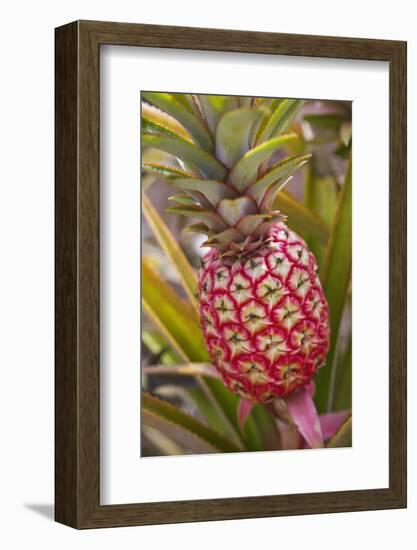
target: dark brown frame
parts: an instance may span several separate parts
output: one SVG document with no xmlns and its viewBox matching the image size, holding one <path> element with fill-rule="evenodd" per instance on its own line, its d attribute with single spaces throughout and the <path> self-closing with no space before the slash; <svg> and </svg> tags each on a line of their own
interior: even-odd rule
<svg viewBox="0 0 417 550">
<path fill-rule="evenodd" d="M 57 521 L 76 528 L 90 528 L 182 522 L 397 508 L 406 507 L 406 42 L 191 28 L 103 22 L 77 21 L 56 29 L 56 354 L 56 472 L 55 517 Z M 390 388 L 389 411 L 389 488 L 381 489 L 319 493 L 117 505 L 100 505 L 99 494 L 99 151 L 99 50 L 105 44 L 317 57 L 388 61 L 390 74 L 390 345 L 389 370 Z"/>
</svg>

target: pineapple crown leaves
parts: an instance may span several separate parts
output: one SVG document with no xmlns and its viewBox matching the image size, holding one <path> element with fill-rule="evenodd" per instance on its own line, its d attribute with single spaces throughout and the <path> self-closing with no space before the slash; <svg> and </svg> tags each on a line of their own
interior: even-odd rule
<svg viewBox="0 0 417 550">
<path fill-rule="evenodd" d="M 280 182 L 282 185 L 289 178 L 294 171 L 302 166 L 307 162 L 312 155 L 308 154 L 306 155 L 297 155 L 285 158 L 267 169 L 263 176 L 258 179 L 248 190 L 248 194 L 253 198 L 258 201 L 262 200 L 263 196 L 270 186 L 276 182 Z"/>
<path fill-rule="evenodd" d="M 201 109 L 202 116 L 204 117 L 209 128 L 213 136 L 215 136 L 218 124 L 219 121 L 222 115 L 229 111 L 236 109 L 240 107 L 237 97 L 233 96 L 199 95 L 198 99 Z"/>
<path fill-rule="evenodd" d="M 144 162 L 142 168 L 147 172 L 153 173 L 168 180 L 174 180 L 180 178 L 193 178 L 193 173 L 189 171 L 183 170 L 175 166 L 171 166 L 166 164 L 161 163 L 149 162 Z"/>
<path fill-rule="evenodd" d="M 183 139 L 187 141 L 191 141 L 190 136 L 183 126 L 174 118 L 167 113 L 147 103 L 143 102 L 142 107 L 142 112 L 141 116 L 143 129 L 145 133 L 148 133 L 160 135 L 167 135 L 179 139 Z"/>
<path fill-rule="evenodd" d="M 264 143 L 255 147 L 249 151 L 235 164 L 230 173 L 228 179 L 240 192 L 244 192 L 249 185 L 253 182 L 262 164 L 266 161 L 283 145 L 289 141 L 297 138 L 296 134 L 286 134 L 271 139 Z"/>
<path fill-rule="evenodd" d="M 205 178 L 224 179 L 227 173 L 226 168 L 214 157 L 202 149 L 192 143 L 174 138 L 160 135 L 155 135 L 146 133 L 142 135 L 142 145 L 157 148 L 184 161 L 186 164 L 190 164 L 193 168 L 201 172 Z"/>
<path fill-rule="evenodd" d="M 222 163 L 231 170 L 236 164 L 250 148 L 250 133 L 253 126 L 262 116 L 260 111 L 253 109 L 244 108 L 235 110 L 228 112 L 222 116 L 217 126 L 216 133 L 216 156 Z"/>
<path fill-rule="evenodd" d="M 214 148 L 213 140 L 206 126 L 191 112 L 179 101 L 175 98 L 174 94 L 148 92 L 144 92 L 143 95 L 144 99 L 170 115 L 182 125 L 190 135 L 195 143 L 205 151 L 212 152 Z"/>
<path fill-rule="evenodd" d="M 222 199 L 231 199 L 238 198 L 239 196 L 238 192 L 231 186 L 224 182 L 213 180 L 203 180 L 191 178 L 179 178 L 172 181 L 172 186 L 176 188 L 187 192 L 196 191 L 202 193 L 215 209 L 217 207 Z"/>
<path fill-rule="evenodd" d="M 303 105 L 304 101 L 287 99 L 282 101 L 278 104 L 276 109 L 268 119 L 266 122 L 264 127 L 257 139 L 257 143 L 263 143 L 275 135 L 280 134 L 286 130 Z"/>
<path fill-rule="evenodd" d="M 271 98 L 177 94 L 147 92 L 142 94 L 145 101 L 142 108 L 142 144 L 168 154 L 172 158 L 165 163 L 144 163 L 143 170 L 161 175 L 178 193 L 170 198 L 179 204 L 167 211 L 195 218 L 197 222 L 187 230 L 205 234 L 208 238 L 203 245 L 215 248 L 225 256 L 240 255 L 248 252 L 261 245 L 267 238 L 269 226 L 286 217 L 273 209 L 274 199 L 296 170 L 306 163 L 310 155 L 288 156 L 272 164 L 273 155 L 299 136 L 287 131 L 304 102 L 296 100 Z"/>
</svg>

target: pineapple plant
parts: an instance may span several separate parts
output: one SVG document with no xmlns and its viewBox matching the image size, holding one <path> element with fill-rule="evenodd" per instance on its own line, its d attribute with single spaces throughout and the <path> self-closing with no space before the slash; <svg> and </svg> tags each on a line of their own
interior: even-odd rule
<svg viewBox="0 0 417 550">
<path fill-rule="evenodd" d="M 295 100 L 275 101 L 275 105 L 253 98 L 206 96 L 192 96 L 187 104 L 167 94 L 145 93 L 143 111 L 145 132 L 143 139 L 145 144 L 175 155 L 180 165 L 176 168 L 154 163 L 144 163 L 144 169 L 161 173 L 178 193 L 171 198 L 179 204 L 170 208 L 170 212 L 188 216 L 198 221 L 186 229 L 206 236 L 202 245 L 210 250 L 203 256 L 198 277 L 198 296 L 201 325 L 211 358 L 227 387 L 233 392 L 253 402 L 267 403 L 277 397 L 285 397 L 309 383 L 324 363 L 329 345 L 329 318 L 327 302 L 319 279 L 316 260 L 304 241 L 285 224 L 285 214 L 274 208 L 275 197 L 296 170 L 308 161 L 309 155 L 298 154 L 274 160 L 274 155 L 296 135 L 284 132 L 304 102 Z M 172 147 L 179 144 L 178 152 Z"/>
<path fill-rule="evenodd" d="M 173 425 L 182 426 L 179 448 L 201 449 L 202 439 L 218 450 L 251 450 L 310 447 L 321 447 L 349 415 L 349 410 L 332 410 L 335 393 L 350 381 L 331 380 L 329 365 L 340 362 L 339 377 L 349 370 L 349 347 L 339 344 L 343 314 L 350 297 L 350 254 L 344 256 L 350 232 L 350 170 L 339 180 L 315 176 L 304 179 L 306 208 L 283 189 L 304 165 L 313 176 L 317 167 L 310 161 L 326 157 L 329 139 L 335 147 L 329 156 L 348 159 L 350 147 L 348 132 L 349 116 L 339 113 L 305 114 L 304 101 L 290 99 L 142 92 L 142 186 L 163 180 L 172 191 L 168 212 L 189 222 L 184 230 L 202 245 L 197 275 L 146 194 L 142 197 L 145 217 L 160 246 L 177 269 L 188 300 L 184 301 L 164 280 L 168 273 L 157 274 L 147 257 L 143 259 L 142 290 L 145 310 L 162 333 L 147 333 L 146 341 L 166 366 L 145 367 L 145 376 L 181 374 L 193 377 L 204 393 L 189 389 L 176 391 L 174 386 L 157 386 L 156 395 L 164 396 L 163 402 L 151 394 L 144 394 L 145 427 L 151 426 L 151 439 L 159 431 L 170 437 Z M 172 397 L 182 400 L 187 393 L 197 405 L 197 419 L 172 406 Z M 326 294 L 319 279 L 325 275 Z M 316 397 L 314 382 L 320 371 Z M 309 133 L 314 139 L 304 137 L 305 124 Z M 198 436 L 190 443 L 190 432 Z M 338 400 L 350 406 L 349 399 Z"/>
</svg>

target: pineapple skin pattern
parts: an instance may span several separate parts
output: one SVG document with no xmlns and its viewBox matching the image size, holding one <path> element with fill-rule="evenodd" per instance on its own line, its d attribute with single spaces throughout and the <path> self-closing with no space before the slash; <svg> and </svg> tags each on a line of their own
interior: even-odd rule
<svg viewBox="0 0 417 550">
<path fill-rule="evenodd" d="M 329 314 L 328 305 L 319 279 L 316 260 L 304 241 L 281 221 L 269 229 L 268 246 L 249 257 L 227 262 L 213 249 L 205 255 L 199 273 L 198 295 L 200 302 L 200 321 L 210 356 L 224 383 L 231 391 L 255 403 L 266 403 L 277 397 L 285 397 L 309 383 L 324 363 L 329 347 Z"/>
</svg>

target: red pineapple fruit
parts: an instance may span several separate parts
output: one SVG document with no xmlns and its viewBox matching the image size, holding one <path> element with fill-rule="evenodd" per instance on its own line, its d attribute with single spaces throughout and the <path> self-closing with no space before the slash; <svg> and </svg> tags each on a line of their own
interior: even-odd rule
<svg viewBox="0 0 417 550">
<path fill-rule="evenodd" d="M 317 272 L 317 265 L 314 257 L 303 240 L 282 222 L 278 222 L 268 230 L 268 244 L 246 258 L 231 260 L 224 258 L 216 251 L 210 251 L 204 257 L 199 273 L 199 293 L 201 322 L 205 339 L 212 359 L 227 386 L 230 390 L 251 401 L 265 403 L 276 397 L 285 397 L 310 382 L 324 362 L 329 344 L 328 307 Z"/>
</svg>

